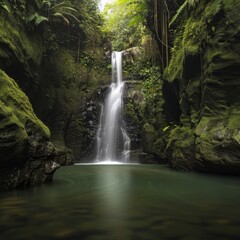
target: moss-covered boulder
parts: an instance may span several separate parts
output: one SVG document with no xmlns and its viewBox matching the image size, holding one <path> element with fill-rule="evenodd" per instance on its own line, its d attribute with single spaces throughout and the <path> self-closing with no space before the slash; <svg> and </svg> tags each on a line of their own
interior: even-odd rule
<svg viewBox="0 0 240 240">
<path fill-rule="evenodd" d="M 168 141 L 167 146 L 167 150 L 169 159 L 172 167 L 183 170 L 192 170 L 196 169 L 194 160 L 195 156 L 195 139 L 193 129 L 192 129 L 188 127 L 176 127 L 170 132 Z"/>
<path fill-rule="evenodd" d="M 0 141 L 0 151 L 1 155 L 0 162 L 0 188 L 9 189 L 7 188 L 22 187 L 37 184 L 51 180 L 54 172 L 59 165 L 58 161 L 61 155 L 57 153 L 55 146 L 49 141 L 50 133 L 48 128 L 37 118 L 27 97 L 19 88 L 15 81 L 8 76 L 1 70 L 0 71 Z M 62 157 L 65 154 L 61 154 Z"/>
<path fill-rule="evenodd" d="M 208 166 L 209 170 L 217 172 L 236 173 L 240 174 L 240 122 L 239 124 L 240 117 L 240 113 L 232 113 L 231 115 L 216 117 L 203 117 L 195 130 L 196 140 L 196 159 L 200 164 L 202 166 Z"/>
<path fill-rule="evenodd" d="M 27 30 L 30 25 L 27 26 L 28 21 L 28 17 L 35 11 L 36 6 L 35 1 L 28 1 L 24 0 L 18 1 L 11 1 L 3 0 L 2 4 L 7 7 L 8 11 L 4 11 L 2 7 L 0 13 L 0 69 L 2 69 L 18 83 L 24 91 L 30 88 L 32 83 L 35 82 L 36 83 L 39 79 L 39 68 L 41 64 L 43 53 L 42 43 L 41 32 L 27 32 Z"/>
</svg>

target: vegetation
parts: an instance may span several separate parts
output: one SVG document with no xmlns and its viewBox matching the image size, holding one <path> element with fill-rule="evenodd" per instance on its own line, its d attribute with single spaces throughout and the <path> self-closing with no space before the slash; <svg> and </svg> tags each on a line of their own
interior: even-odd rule
<svg viewBox="0 0 240 240">
<path fill-rule="evenodd" d="M 138 1 L 130 0 L 117 0 L 107 5 L 103 13 L 105 19 L 105 23 L 103 27 L 103 32 L 107 33 L 112 42 L 113 49 L 119 51 L 127 49 L 141 44 L 142 36 L 146 30 L 145 26 L 146 18 L 145 20 L 146 12 L 146 0 L 136 0 Z"/>
<path fill-rule="evenodd" d="M 2 1 L 0 1 L 0 12 L 2 10 L 4 12 L 10 13 L 9 7 L 6 5 L 8 4 L 6 4 Z"/>
</svg>

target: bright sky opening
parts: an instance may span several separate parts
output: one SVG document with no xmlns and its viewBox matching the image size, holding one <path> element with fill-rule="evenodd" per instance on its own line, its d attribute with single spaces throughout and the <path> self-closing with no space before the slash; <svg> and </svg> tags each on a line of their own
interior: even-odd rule
<svg viewBox="0 0 240 240">
<path fill-rule="evenodd" d="M 99 7 L 100 11 L 104 11 L 103 10 L 106 4 L 114 1 L 115 0 L 100 0 Z"/>
</svg>

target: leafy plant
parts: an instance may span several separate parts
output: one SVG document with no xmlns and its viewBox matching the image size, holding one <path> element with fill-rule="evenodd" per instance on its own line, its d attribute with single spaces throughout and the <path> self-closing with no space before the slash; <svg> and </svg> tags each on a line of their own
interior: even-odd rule
<svg viewBox="0 0 240 240">
<path fill-rule="evenodd" d="M 58 21 L 60 18 L 65 24 L 69 25 L 70 23 L 70 19 L 72 19 L 76 22 L 80 22 L 79 20 L 74 14 L 78 12 L 75 8 L 72 7 L 71 2 L 67 1 L 63 1 L 59 2 L 52 0 L 43 0 L 41 4 L 39 5 L 41 14 L 35 12 L 30 17 L 29 15 L 28 21 L 30 22 L 34 22 L 36 26 L 37 26 L 44 22 L 51 22 Z"/>
<path fill-rule="evenodd" d="M 188 6 L 189 7 L 196 7 L 196 6 L 199 1 L 200 0 L 185 0 L 185 1 L 179 8 L 176 13 L 173 17 L 169 24 L 170 27 L 178 18 L 182 13 L 184 9 Z"/>
<path fill-rule="evenodd" d="M 141 39 L 146 23 L 146 0 L 116 0 L 116 1 L 106 6 L 103 15 L 105 19 L 105 24 L 102 30 L 109 35 L 112 41 L 113 48 L 116 50 L 122 50 L 130 48 L 138 45 L 141 43 Z"/>
<path fill-rule="evenodd" d="M 37 26 L 44 22 L 48 22 L 49 21 L 47 17 L 42 16 L 37 13 L 35 13 L 31 15 L 27 20 L 30 22 L 34 22 L 36 26 Z"/>
<path fill-rule="evenodd" d="M 143 88 L 142 88 L 144 95 L 144 102 L 145 102 L 142 110 L 142 114 L 147 122 L 157 127 L 157 126 L 161 120 L 162 108 L 163 103 L 162 90 L 162 86 L 161 75 L 159 67 L 154 66 L 150 68 L 149 68 L 146 74 L 147 74 L 146 79 L 143 84 Z"/>
<path fill-rule="evenodd" d="M 72 7 L 71 2 L 67 1 L 55 2 L 57 1 L 51 0 L 43 0 L 41 6 L 41 7 L 47 14 L 48 19 L 56 19 L 60 18 L 61 19 L 68 25 L 70 24 L 70 19 L 74 19 L 74 21 L 79 22 L 80 22 L 79 19 L 73 14 L 79 12 L 74 8 Z"/>
<path fill-rule="evenodd" d="M 5 12 L 10 13 L 10 9 L 9 8 L 4 2 L 0 1 L 0 9 L 4 10 Z"/>
</svg>

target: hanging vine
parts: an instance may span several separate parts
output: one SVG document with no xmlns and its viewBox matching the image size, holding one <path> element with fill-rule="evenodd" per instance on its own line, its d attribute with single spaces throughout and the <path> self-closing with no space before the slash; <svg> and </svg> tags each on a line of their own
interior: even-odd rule
<svg viewBox="0 0 240 240">
<path fill-rule="evenodd" d="M 168 66 L 169 62 L 169 45 L 168 34 L 169 16 L 169 12 L 167 4 L 165 0 L 154 0 L 154 25 L 156 34 L 159 44 L 161 58 L 162 68 L 164 69 Z"/>
</svg>

